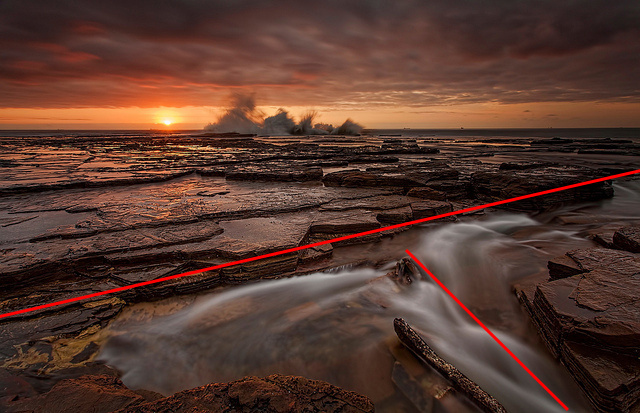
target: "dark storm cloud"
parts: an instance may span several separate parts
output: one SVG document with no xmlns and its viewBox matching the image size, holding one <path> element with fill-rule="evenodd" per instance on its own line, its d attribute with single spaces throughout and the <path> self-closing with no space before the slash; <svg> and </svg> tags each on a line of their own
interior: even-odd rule
<svg viewBox="0 0 640 413">
<path fill-rule="evenodd" d="M 233 88 L 256 90 L 272 104 L 331 105 L 341 107 L 399 104 L 410 105 L 500 102 L 639 100 L 640 8 L 637 1 L 514 0 L 492 1 L 347 1 L 220 1 L 190 0 L 94 1 L 6 0 L 0 3 L 0 107 L 152 106 L 214 105 Z"/>
</svg>

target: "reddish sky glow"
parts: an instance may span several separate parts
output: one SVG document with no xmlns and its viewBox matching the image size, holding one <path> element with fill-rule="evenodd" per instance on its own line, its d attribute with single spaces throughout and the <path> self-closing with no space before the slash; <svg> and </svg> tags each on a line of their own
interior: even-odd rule
<svg viewBox="0 0 640 413">
<path fill-rule="evenodd" d="M 262 112 L 270 114 L 283 106 L 296 115 L 310 109 L 319 110 L 323 122 L 339 123 L 348 116 L 368 127 L 603 127 L 640 127 L 640 84 L 637 73 L 640 62 L 640 8 L 637 1 L 563 0 L 497 0 L 485 2 L 450 0 L 359 1 L 355 0 L 289 1 L 245 0 L 218 2 L 200 0 L 84 1 L 6 0 L 0 3 L 0 128 L 200 128 L 216 118 L 234 91 L 255 93 Z"/>
</svg>

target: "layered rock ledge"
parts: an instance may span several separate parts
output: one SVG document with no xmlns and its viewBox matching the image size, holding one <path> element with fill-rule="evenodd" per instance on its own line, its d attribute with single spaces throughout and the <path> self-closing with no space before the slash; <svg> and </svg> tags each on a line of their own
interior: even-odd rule
<svg viewBox="0 0 640 413">
<path fill-rule="evenodd" d="M 455 139 L 358 137 L 263 138 L 250 135 L 197 135 L 159 136 L 67 136 L 0 138 L 0 309 L 2 313 L 124 286 L 402 222 L 634 169 L 637 164 L 638 144 L 628 140 L 600 139 L 487 138 L 474 142 Z M 397 230 L 359 238 L 139 288 L 119 295 L 65 304 L 0 321 L 0 356 L 6 361 L 19 354 L 25 362 L 15 367 L 27 376 L 43 374 L 48 366 L 73 364 L 51 344 L 54 339 L 76 340 L 77 352 L 67 358 L 82 364 L 96 353 L 96 343 L 85 341 L 85 335 L 99 331 L 131 303 L 184 294 L 198 293 L 222 286 L 303 274 L 338 266 L 365 262 L 372 266 L 400 258 L 391 254 L 364 259 L 355 248 L 379 244 L 400 234 Z M 620 352 L 624 357 L 637 357 L 634 334 L 616 334 L 621 326 L 612 324 L 605 333 L 584 327 L 562 335 L 553 343 L 558 352 L 566 347 Z M 571 203 L 611 198 L 613 191 L 609 182 L 513 205 L 519 209 L 535 212 Z M 595 271 L 575 254 L 557 262 L 558 276 L 540 289 L 541 294 L 558 283 Z M 638 253 L 637 228 L 601 237 L 602 243 L 628 258 Z M 611 378 L 618 386 L 606 402 L 624 408 L 630 403 L 619 386 L 634 388 L 636 381 Z M 407 380 L 401 367 L 396 367 L 394 380 L 410 392 L 417 380 Z M 603 273 L 581 287 L 588 293 L 610 281 Z M 623 292 L 621 307 L 591 309 L 613 318 L 627 302 Z M 606 153 L 613 160 L 597 161 L 588 156 L 593 153 Z M 609 261 L 608 270 L 616 269 L 614 261 Z M 622 370 L 634 363 L 621 363 Z M 597 340 L 607 340 L 598 348 Z"/>
<path fill-rule="evenodd" d="M 594 248 L 570 251 L 548 262 L 549 280 L 530 287 L 515 287 L 518 297 L 531 316 L 547 346 L 564 364 L 584 390 L 598 410 L 616 412 L 640 412 L 640 254 L 636 249 L 639 226 L 630 226 L 619 229 L 614 235 L 612 248 Z"/>
</svg>

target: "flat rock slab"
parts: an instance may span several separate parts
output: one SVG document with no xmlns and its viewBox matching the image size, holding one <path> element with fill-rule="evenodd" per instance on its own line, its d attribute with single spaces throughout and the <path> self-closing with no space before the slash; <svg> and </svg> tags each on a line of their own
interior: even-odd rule
<svg viewBox="0 0 640 413">
<path fill-rule="evenodd" d="M 511 171 L 486 171 L 474 173 L 471 180 L 475 192 L 479 199 L 490 201 L 497 201 L 591 180 L 606 175 L 600 171 L 575 167 L 547 167 L 533 170 Z M 610 182 L 598 183 L 511 203 L 505 205 L 507 209 L 524 210 L 544 210 L 559 204 L 594 201 L 613 197 L 613 189 Z"/>
<path fill-rule="evenodd" d="M 630 354 L 640 354 L 640 272 L 635 276 L 624 276 L 603 270 L 596 270 L 590 272 L 559 280 L 549 282 L 538 286 L 533 301 L 533 309 L 548 324 L 549 333 L 553 335 L 555 343 L 559 344 L 564 340 L 591 343 L 598 346 L 611 348 Z"/>
<path fill-rule="evenodd" d="M 549 275 L 551 280 L 563 278 L 587 272 L 598 269 L 606 269 L 612 272 L 626 275 L 633 274 L 640 271 L 640 255 L 635 254 L 625 251 L 614 250 L 605 248 L 592 248 L 590 249 L 581 249 L 570 251 L 564 255 L 553 259 L 548 262 Z"/>
<path fill-rule="evenodd" d="M 640 255 L 632 252 L 605 248 L 590 248 L 570 251 L 564 255 L 551 260 L 548 264 L 550 279 L 537 285 L 524 288 L 517 287 L 519 297 L 525 305 L 548 347 L 564 363 L 597 408 L 603 411 L 637 412 L 640 407 L 640 363 L 637 359 L 640 355 Z M 625 236 L 632 237 L 636 229 L 624 231 Z"/>
<path fill-rule="evenodd" d="M 100 233 L 93 236 L 76 239 L 51 239 L 35 243 L 17 243 L 0 258 L 0 270 L 1 278 L 7 283 L 31 283 L 40 282 L 41 278 L 28 276 L 38 272 L 49 273 L 49 278 L 56 277 L 56 268 L 66 267 L 79 260 L 101 262 L 103 257 L 110 254 L 141 250 L 147 251 L 152 249 L 204 241 L 222 233 L 223 229 L 212 221 L 206 221 L 189 224 L 135 229 L 124 231 Z"/>
<path fill-rule="evenodd" d="M 424 167 L 391 167 L 380 170 L 370 170 L 366 171 L 354 170 L 349 170 L 330 173 L 324 176 L 323 181 L 326 186 L 361 187 L 402 187 L 409 188 L 426 186 L 428 182 L 445 179 L 456 179 L 460 173 L 447 165 L 439 165 L 430 168 Z"/>
<path fill-rule="evenodd" d="M 377 214 L 376 218 L 381 224 L 386 225 L 390 225 L 404 223 L 412 220 L 413 214 L 412 208 L 409 205 L 404 207 L 390 210 L 383 211 Z"/>
<path fill-rule="evenodd" d="M 415 198 L 399 195 L 376 195 L 378 196 L 365 197 L 357 199 L 335 200 L 323 205 L 318 209 L 321 211 L 344 211 L 356 209 L 375 210 L 387 210 L 400 208 L 408 206 L 414 201 L 416 201 Z"/>
<path fill-rule="evenodd" d="M 225 171 L 225 177 L 229 180 L 242 180 L 265 181 L 308 181 L 321 180 L 323 176 L 323 171 L 321 167 L 307 167 L 303 166 L 295 167 L 286 167 L 280 164 L 270 164 L 265 164 L 239 165 Z"/>
<path fill-rule="evenodd" d="M 448 199 L 454 199 L 448 193 L 431 188 L 431 187 L 426 186 L 424 187 L 418 187 L 410 189 L 407 193 L 409 196 L 418 198 L 434 200 L 439 200 L 444 201 Z"/>
<path fill-rule="evenodd" d="M 360 210 L 354 210 L 350 211 L 337 213 L 335 212 L 326 212 L 318 215 L 310 227 L 310 233 L 315 235 L 320 234 L 334 235 L 345 234 L 353 234 L 379 228 L 380 224 L 377 219 L 375 214 L 368 211 Z"/>
<path fill-rule="evenodd" d="M 620 229 L 614 233 L 613 238 L 613 244 L 619 248 L 628 251 L 636 253 L 640 253 L 640 225 L 636 225 L 634 226 L 628 226 Z"/>
<path fill-rule="evenodd" d="M 235 239 L 243 242 L 249 244 L 270 246 L 274 250 L 277 248 L 282 249 L 296 247 L 301 244 L 308 232 L 313 219 L 313 214 L 281 214 L 274 217 L 267 217 L 240 219 L 232 221 L 224 221 L 220 222 L 220 227 L 225 230 L 223 236 L 231 240 Z"/>
<path fill-rule="evenodd" d="M 452 211 L 452 206 L 449 202 L 437 201 L 432 200 L 430 201 L 424 201 L 414 202 L 411 204 L 412 216 L 413 219 L 420 219 L 434 216 L 446 213 Z"/>
<path fill-rule="evenodd" d="M 307 244 L 321 241 L 330 240 L 341 237 L 355 234 L 366 231 L 377 229 L 381 227 L 380 223 L 375 212 L 363 210 L 351 210 L 343 212 L 323 212 L 318 214 L 310 227 L 309 234 L 307 238 Z M 381 235 L 380 232 L 368 235 L 356 237 L 346 240 L 332 242 L 332 246 L 341 246 L 362 243 L 374 242 L 380 239 Z"/>
<path fill-rule="evenodd" d="M 408 193 L 409 196 L 415 196 L 421 198 L 439 200 L 449 200 L 473 198 L 473 189 L 469 177 L 465 176 L 458 179 L 451 179 L 428 181 L 425 187 L 412 188 Z"/>
</svg>

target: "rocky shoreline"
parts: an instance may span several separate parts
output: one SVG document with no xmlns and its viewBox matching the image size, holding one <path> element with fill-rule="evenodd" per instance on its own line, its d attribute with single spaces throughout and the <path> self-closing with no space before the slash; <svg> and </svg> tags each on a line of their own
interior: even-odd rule
<svg viewBox="0 0 640 413">
<path fill-rule="evenodd" d="M 474 141 L 472 149 L 455 139 L 367 137 L 354 138 L 318 137 L 280 139 L 228 134 L 209 136 L 177 136 L 0 138 L 3 153 L 0 165 L 0 224 L 2 228 L 0 268 L 0 309 L 3 313 L 325 240 L 635 169 L 640 155 L 640 145 L 631 140 L 528 138 Z M 136 407 L 122 403 L 127 412 L 214 407 L 192 405 L 194 400 L 211 395 L 210 403 L 228 403 L 234 384 L 212 385 L 157 400 L 124 388 L 116 379 L 95 376 L 107 368 L 93 361 L 100 346 L 91 340 L 129 304 L 179 295 L 186 295 L 262 279 L 302 275 L 347 265 L 376 266 L 402 258 L 401 247 L 374 257 L 364 252 L 365 247 L 400 238 L 403 231 L 394 230 L 195 275 L 78 303 L 72 303 L 1 320 L 0 354 L 4 360 L 0 402 L 7 406 L 35 406 L 66 377 L 114 389 L 114 397 L 140 401 Z M 640 388 L 638 337 L 640 251 L 637 225 L 593 235 L 602 247 L 570 252 L 549 262 L 549 276 L 516 286 L 516 293 L 552 353 L 566 365 L 598 410 L 638 412 Z M 372 405 L 361 396 L 308 380 L 273 376 L 246 380 L 258 389 L 293 386 L 296 396 L 273 401 L 294 410 L 310 390 L 321 388 L 330 398 L 314 401 L 315 411 L 372 411 Z M 615 195 L 610 181 L 506 205 L 502 208 L 533 213 L 565 205 L 609 199 Z M 249 399 L 236 410 L 254 409 L 258 399 Z M 33 385 L 49 376 L 50 384 Z M 59 345 L 61 339 L 73 344 Z"/>
</svg>

